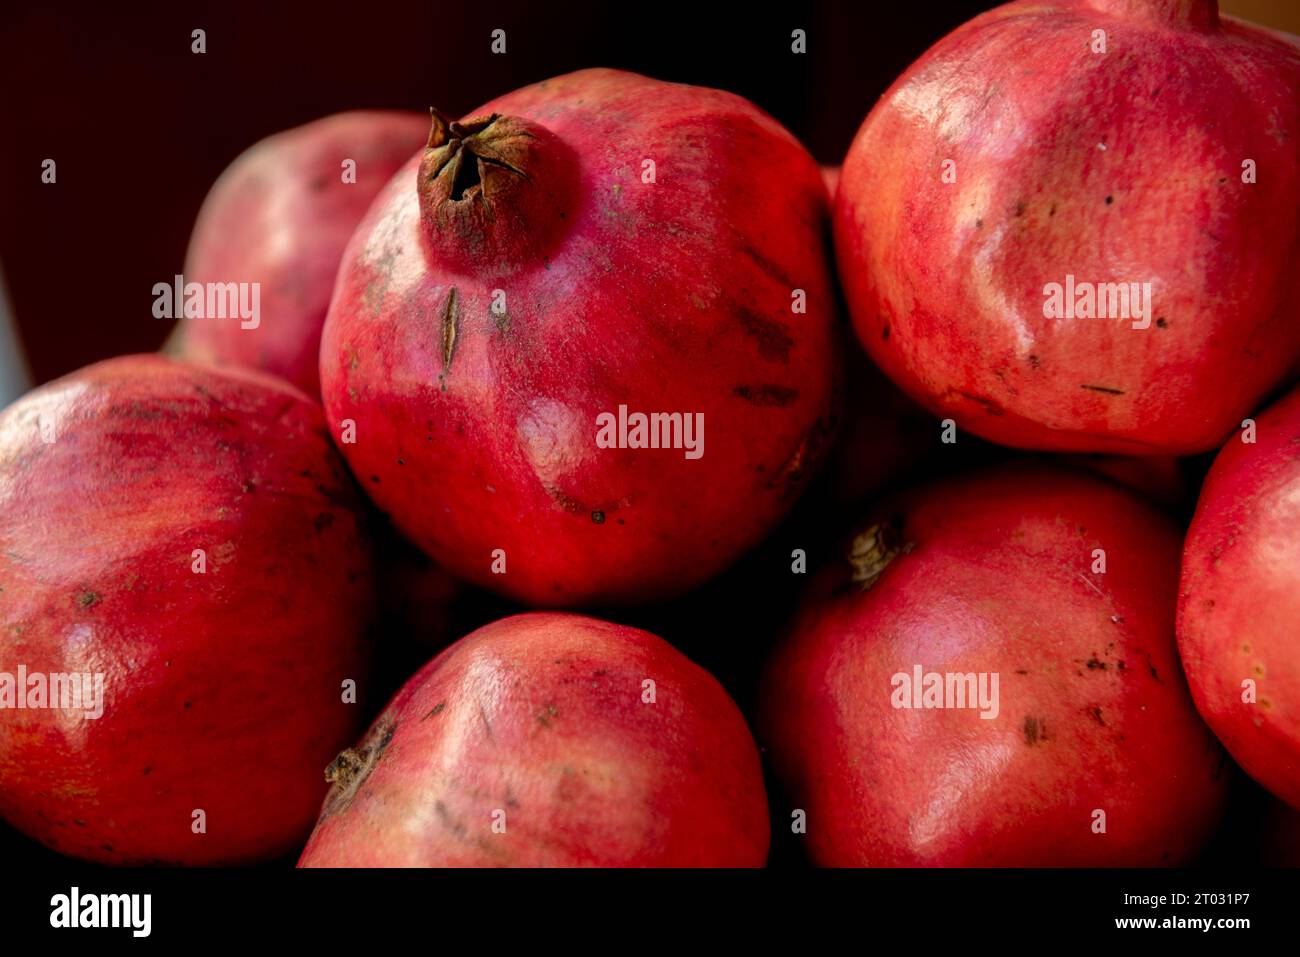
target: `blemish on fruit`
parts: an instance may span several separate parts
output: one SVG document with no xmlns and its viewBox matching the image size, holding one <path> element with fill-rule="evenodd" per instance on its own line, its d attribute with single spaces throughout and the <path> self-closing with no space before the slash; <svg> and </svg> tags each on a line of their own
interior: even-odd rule
<svg viewBox="0 0 1300 957">
<path fill-rule="evenodd" d="M 1048 737 L 1044 719 L 1026 716 L 1023 725 L 1023 735 L 1026 744 L 1031 747 L 1047 741 Z"/>
<path fill-rule="evenodd" d="M 95 591 L 84 591 L 78 596 L 77 601 L 78 605 L 84 609 L 92 607 L 100 601 L 100 596 Z"/>
</svg>

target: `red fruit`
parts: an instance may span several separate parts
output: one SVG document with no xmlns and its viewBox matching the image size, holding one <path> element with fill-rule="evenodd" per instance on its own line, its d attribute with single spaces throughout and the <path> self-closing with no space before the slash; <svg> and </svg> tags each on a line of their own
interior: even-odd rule
<svg viewBox="0 0 1300 957">
<path fill-rule="evenodd" d="M 823 241 L 825 195 L 816 163 L 784 129 L 752 105 L 732 94 L 593 69 L 547 81 L 499 98 L 462 123 L 435 122 L 429 147 L 382 192 L 345 255 L 322 344 L 322 387 L 331 423 L 356 422 L 356 442 L 340 446 L 369 494 L 410 538 L 456 575 L 530 603 L 552 605 L 647 599 L 687 589 L 717 573 L 774 526 L 820 459 L 831 425 L 836 368 L 832 337 L 833 298 Z M 622 406 L 627 415 L 680 414 L 682 427 L 703 417 L 707 442 L 698 449 L 629 447 L 605 447 Z"/>
<path fill-rule="evenodd" d="M 1234 438 L 1225 445 L 1207 475 L 1184 548 L 1178 622 L 1179 647 L 1196 705 L 1207 722 L 1244 770 L 1276 795 L 1300 810 L 1300 547 L 1300 392 L 1298 388 L 1257 417 L 1254 445 Z"/>
<path fill-rule="evenodd" d="M 1296 39 L 1217 16 L 1214 0 L 1069 0 L 1007 4 L 972 20 L 934 46 L 900 77 L 867 117 L 845 159 L 834 219 L 837 260 L 858 336 L 884 371 L 915 398 L 980 436 L 1011 446 L 1055 450 L 1184 455 L 1214 448 L 1300 358 L 1300 54 Z M 1152 283 L 1145 319 L 1046 318 L 1047 287 L 1071 283 Z M 1250 159 L 1258 182 L 1242 182 Z"/>
<path fill-rule="evenodd" d="M 475 631 L 432 660 L 400 690 L 357 749 L 342 753 L 326 775 L 334 783 L 299 866 L 762 866 L 767 856 L 769 829 L 759 756 L 740 712 L 717 681 L 662 640 L 644 631 L 573 614 L 531 613 L 501 620 Z"/>
<path fill-rule="evenodd" d="M 192 236 L 184 270 L 186 283 L 260 283 L 260 323 L 254 328 L 242 328 L 239 318 L 190 318 L 181 321 L 168 350 L 190 358 L 258 368 L 286 378 L 314 397 L 318 395 L 320 337 L 342 250 L 376 194 L 425 141 L 429 120 L 419 113 L 360 111 L 330 116 L 262 140 L 237 158 L 212 188 L 202 208 Z M 355 161 L 355 182 L 344 182 L 344 160 Z"/>
<path fill-rule="evenodd" d="M 1179 668 L 1172 635 L 1179 533 L 1163 515 L 1110 484 L 1069 472 L 1023 465 L 936 484 L 887 504 L 853 544 L 850 560 L 824 571 L 766 672 L 758 725 L 793 807 L 806 810 L 808 852 L 818 865 L 1065 866 L 1174 864 L 1191 858 L 1222 811 L 1224 756 L 1196 715 Z M 913 700 L 897 675 L 913 676 L 918 666 L 925 673 L 984 675 L 985 708 L 905 708 Z M 1106 571 L 1097 573 L 1094 549 L 1105 549 Z M 1105 833 L 1094 830 L 1103 811 Z"/>
<path fill-rule="evenodd" d="M 134 356 L 96 364 L 32 392 L 0 416 L 0 816 L 61 853 L 112 864 L 206 864 L 247 862 L 284 855 L 305 838 L 320 800 L 319 768 L 356 733 L 358 707 L 342 703 L 342 681 L 364 679 L 373 573 L 356 490 L 326 435 L 318 405 L 279 380 L 251 372 L 214 370 L 154 356 Z M 15 710 L 19 668 L 30 675 L 103 674 L 102 717 L 66 710 Z M 207 833 L 194 834 L 196 809 L 205 813 Z"/>
</svg>

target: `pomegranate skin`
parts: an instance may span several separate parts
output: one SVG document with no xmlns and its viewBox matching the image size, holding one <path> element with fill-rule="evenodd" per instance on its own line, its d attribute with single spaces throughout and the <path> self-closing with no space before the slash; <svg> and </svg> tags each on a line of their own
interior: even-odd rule
<svg viewBox="0 0 1300 957">
<path fill-rule="evenodd" d="M 1182 455 L 1213 449 L 1300 359 L 1300 183 L 1296 145 L 1300 135 L 1300 40 L 1218 16 L 1214 0 L 1069 0 L 1057 3 L 1011 3 L 971 20 L 935 45 L 898 79 L 866 118 L 845 159 L 833 216 L 837 260 L 858 337 L 887 374 L 924 405 L 986 439 L 1014 447 L 1060 451 Z M 1045 318 L 1045 286 L 1068 278 L 1091 283 L 1152 283 L 1149 328 L 1136 329 L 1132 320 Z M 1097 30 L 1105 32 L 1107 53 L 1090 51 Z M 1258 182 L 1242 182 L 1247 158 L 1255 162 Z M 948 159 L 956 181 L 943 181 Z"/>
<path fill-rule="evenodd" d="M 324 333 L 320 373 L 331 426 L 354 420 L 357 441 L 340 447 L 367 492 L 409 538 L 457 576 L 538 607 L 646 601 L 683 591 L 719 572 L 776 524 L 822 459 L 833 432 L 838 390 L 824 189 L 816 162 L 776 122 L 736 95 L 607 70 L 588 70 L 530 86 L 493 101 L 459 124 L 436 119 L 428 151 L 401 171 L 377 200 L 346 251 Z M 705 442 L 702 457 L 687 460 L 685 449 L 598 447 L 598 418 L 630 413 L 703 415 Z M 795 289 L 806 293 L 806 313 L 793 314 Z M 655 183 L 645 183 L 646 159 L 655 161 Z M 492 569 L 497 549 L 506 561 L 504 575 Z"/>
<path fill-rule="evenodd" d="M 109 864 L 235 864 L 275 858 L 298 848 L 309 832 L 321 797 L 320 768 L 358 732 L 359 705 L 342 703 L 342 681 L 351 678 L 364 687 L 374 582 L 361 498 L 330 442 L 317 404 L 282 381 L 259 373 L 197 366 L 154 355 L 119 358 L 88 367 L 28 394 L 0 415 L 0 673 L 103 673 L 105 706 L 99 719 L 60 710 L 0 709 L 0 817 L 61 853 Z M 206 812 L 206 833 L 193 833 L 195 810 Z M 206 573 L 195 573 L 195 548 L 205 551 Z M 43 442 L 42 423 L 52 425 L 54 442 Z"/>
<path fill-rule="evenodd" d="M 881 571 L 868 591 L 851 579 L 849 562 L 820 572 L 786 639 L 768 664 L 759 701 L 758 729 L 793 807 L 807 811 L 807 848 L 814 863 L 831 866 L 1130 866 L 1176 864 L 1188 860 L 1211 831 L 1224 807 L 1224 755 L 1194 710 L 1178 665 L 1173 633 L 1179 533 L 1165 516 L 1109 483 L 1076 473 L 1022 464 L 937 483 L 880 506 L 886 545 L 900 550 L 892 557 L 860 548 L 857 576 Z M 978 709 L 894 708 L 894 675 L 923 672 L 999 674 L 998 716 L 985 720 Z M 1095 548 L 1106 550 L 1107 572 L 1092 572 Z M 1092 832 L 1097 809 L 1105 812 L 1105 833 Z"/>
<path fill-rule="evenodd" d="M 656 636 L 640 630 L 569 613 L 541 612 L 505 618 L 471 633 L 433 659 L 395 696 L 358 748 L 341 754 L 328 773 L 334 783 L 299 867 L 477 866 L 763 866 L 770 837 L 760 759 L 743 717 L 715 679 Z M 646 679 L 654 681 L 654 703 L 644 702 Z"/>
<path fill-rule="evenodd" d="M 182 318 L 167 349 L 178 356 L 203 361 L 246 366 L 282 376 L 313 397 L 319 396 L 319 341 L 341 255 L 350 236 L 377 193 L 424 142 L 428 132 L 428 117 L 414 112 L 358 111 L 333 115 L 266 138 L 240 155 L 216 182 L 205 201 L 195 226 L 183 270 L 186 282 L 260 282 L 260 325 L 244 330 L 237 319 Z M 343 160 L 355 160 L 355 183 L 343 182 Z"/>
<path fill-rule="evenodd" d="M 1197 708 L 1234 758 L 1250 776 L 1281 799 L 1300 810 L 1300 643 L 1296 638 L 1300 616 L 1300 410 L 1300 389 L 1295 389 L 1257 417 L 1255 445 L 1231 438 L 1217 457 L 1206 478 L 1184 548 L 1178 620 L 1179 648 Z M 1243 701 L 1246 680 L 1253 682 L 1255 701 Z"/>
</svg>

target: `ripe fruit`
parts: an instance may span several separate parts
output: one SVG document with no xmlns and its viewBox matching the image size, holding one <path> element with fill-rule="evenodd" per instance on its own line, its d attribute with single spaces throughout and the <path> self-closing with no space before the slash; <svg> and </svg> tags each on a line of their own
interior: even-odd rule
<svg viewBox="0 0 1300 957">
<path fill-rule="evenodd" d="M 373 572 L 356 489 L 326 435 L 318 406 L 282 381 L 253 372 L 217 370 L 153 356 L 132 356 L 93 365 L 34 391 L 0 414 L 0 817 L 61 853 L 112 864 L 204 864 L 248 862 L 286 854 L 306 836 L 320 798 L 319 768 L 356 733 L 358 707 L 342 703 L 342 681 L 364 679 Z M 37 708 L 36 687 L 16 680 L 21 670 L 31 677 L 71 673 L 103 677 L 102 716 L 92 719 L 83 711 Z M 202 810 L 207 833 L 194 832 Z"/>
<path fill-rule="evenodd" d="M 358 748 L 341 753 L 328 772 L 332 787 L 299 866 L 762 866 L 770 837 L 759 757 L 741 714 L 717 681 L 666 643 L 645 631 L 572 614 L 532 613 L 500 620 L 463 638 L 426 665 L 393 699 Z"/>
<path fill-rule="evenodd" d="M 254 367 L 282 376 L 313 396 L 318 396 L 320 337 L 341 254 L 352 232 L 378 191 L 424 142 L 429 121 L 420 113 L 361 111 L 330 116 L 262 140 L 237 158 L 212 188 L 198 217 L 184 266 L 185 281 L 200 283 L 260 283 L 260 318 L 256 328 L 242 328 L 239 319 L 191 318 L 182 320 L 168 349 L 189 358 Z M 346 159 L 355 162 L 354 172 L 344 168 Z M 356 175 L 351 183 L 343 179 L 352 172 Z"/>
<path fill-rule="evenodd" d="M 1215 461 L 1205 481 L 1184 548 L 1178 626 L 1179 647 L 1197 708 L 1245 772 L 1279 797 L 1300 809 L 1300 594 L 1300 399 L 1298 388 L 1256 418 L 1255 444 L 1230 439 Z"/>
<path fill-rule="evenodd" d="M 833 297 L 824 246 L 825 193 L 816 163 L 784 129 L 752 105 L 732 94 L 592 69 L 554 79 L 505 95 L 458 124 L 435 119 L 428 150 L 404 169 L 376 201 L 345 254 L 322 345 L 322 388 L 330 422 L 355 421 L 357 441 L 340 446 L 368 493 L 403 532 L 455 575 L 536 605 L 646 600 L 685 590 L 717 573 L 774 526 L 818 463 L 833 425 L 836 367 L 832 336 Z M 675 415 L 657 421 L 658 447 L 636 447 L 651 436 L 632 416 Z"/>
<path fill-rule="evenodd" d="M 850 560 L 824 570 L 767 670 L 759 705 L 759 731 L 793 807 L 806 810 L 808 852 L 818 865 L 1063 866 L 1174 864 L 1188 859 L 1213 827 L 1223 801 L 1222 752 L 1195 713 L 1178 665 L 1172 634 L 1179 535 L 1167 518 L 1119 488 L 1084 475 L 1023 464 L 939 483 L 887 503 L 854 540 Z M 920 668 L 922 693 L 932 672 L 943 677 L 941 707 L 916 707 L 908 684 Z M 984 707 L 961 707 L 947 675 L 971 675 Z M 1100 573 L 1096 549 L 1104 549 L 1105 571 Z"/>
<path fill-rule="evenodd" d="M 931 410 L 990 440 L 1027 449 L 1183 455 L 1214 448 L 1300 358 L 1300 53 L 1296 39 L 1218 16 L 1214 0 L 1070 0 L 1057 4 L 1010 3 L 974 19 L 935 45 L 899 78 L 867 117 L 845 159 L 834 215 L 837 260 L 858 336 L 886 373 Z M 1123 311 L 1103 287 L 1107 318 L 1046 318 L 1048 292 L 1077 282 L 1072 305 L 1089 285 L 1151 283 L 1144 318 L 1112 318 Z"/>
</svg>

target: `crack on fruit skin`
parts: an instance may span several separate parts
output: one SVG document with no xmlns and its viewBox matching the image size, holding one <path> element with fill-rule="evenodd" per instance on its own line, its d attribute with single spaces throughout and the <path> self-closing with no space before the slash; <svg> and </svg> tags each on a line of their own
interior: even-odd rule
<svg viewBox="0 0 1300 957">
<path fill-rule="evenodd" d="M 1125 394 L 1124 390 L 1111 387 L 1097 385 L 1081 384 L 1081 388 L 1105 394 L 1112 395 L 1121 396 Z"/>
<path fill-rule="evenodd" d="M 386 751 L 392 740 L 397 728 L 397 722 L 383 715 L 360 746 L 343 750 L 325 770 L 325 780 L 332 785 L 322 810 L 321 819 L 334 815 L 346 808 Z"/>
<path fill-rule="evenodd" d="M 449 373 L 451 364 L 454 357 L 458 334 L 459 318 L 458 295 L 456 287 L 452 285 L 443 311 L 441 332 L 442 344 L 443 371 L 439 378 L 442 385 L 442 390 L 446 391 L 445 379 Z"/>
</svg>

